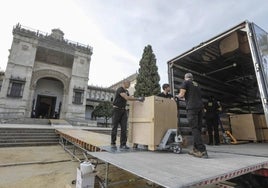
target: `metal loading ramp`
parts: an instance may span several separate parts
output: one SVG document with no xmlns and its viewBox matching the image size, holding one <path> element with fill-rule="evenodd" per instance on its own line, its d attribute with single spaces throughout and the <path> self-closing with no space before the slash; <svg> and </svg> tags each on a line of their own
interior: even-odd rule
<svg viewBox="0 0 268 188">
<path fill-rule="evenodd" d="M 268 158 L 264 157 L 258 157 L 224 153 L 213 152 L 209 152 L 209 159 L 202 159 L 193 157 L 187 154 L 180 154 L 153 152 L 137 152 L 119 153 L 97 152 L 89 152 L 87 153 L 101 160 L 125 170 L 145 179 L 149 180 L 164 187 L 171 188 L 177 188 L 197 186 L 201 186 L 220 182 L 263 168 L 268 168 Z"/>
<path fill-rule="evenodd" d="M 106 152 L 104 148 L 109 148 L 110 142 L 110 135 L 81 130 L 71 129 L 57 129 L 56 132 L 63 138 L 67 140 L 71 143 L 84 149 L 88 154 L 101 160 L 108 164 L 111 164 L 119 168 L 134 174 L 140 177 L 151 181 L 164 187 L 171 188 L 175 188 L 200 186 L 218 183 L 251 172 L 264 168 L 268 168 L 268 143 L 254 143 L 239 145 L 235 145 L 207 146 L 209 157 L 209 159 L 204 159 L 196 158 L 187 154 L 186 155 L 187 149 L 183 149 L 183 153 L 179 154 L 169 153 L 165 152 L 137 151 L 130 150 L 129 152 Z"/>
</svg>

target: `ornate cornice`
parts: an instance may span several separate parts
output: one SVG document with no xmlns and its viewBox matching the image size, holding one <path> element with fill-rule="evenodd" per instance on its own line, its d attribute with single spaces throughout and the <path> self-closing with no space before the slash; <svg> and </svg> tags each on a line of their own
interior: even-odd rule
<svg viewBox="0 0 268 188">
<path fill-rule="evenodd" d="M 60 40 L 54 37 L 50 34 L 36 30 L 30 29 L 26 27 L 24 27 L 19 24 L 17 24 L 13 29 L 13 35 L 15 34 L 26 37 L 38 39 L 39 43 L 41 43 L 37 45 L 40 45 L 44 47 L 50 46 L 57 46 L 63 48 L 67 48 L 64 50 L 68 51 L 72 51 L 73 48 L 76 51 L 81 52 L 90 55 L 94 54 L 93 53 L 93 49 L 91 46 L 82 44 L 77 42 L 75 42 L 65 39 Z"/>
</svg>

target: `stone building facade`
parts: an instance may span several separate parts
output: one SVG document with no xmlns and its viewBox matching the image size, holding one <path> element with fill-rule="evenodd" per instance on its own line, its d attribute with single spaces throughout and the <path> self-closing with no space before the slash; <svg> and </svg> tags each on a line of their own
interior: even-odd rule
<svg viewBox="0 0 268 188">
<path fill-rule="evenodd" d="M 92 47 L 81 44 L 64 39 L 64 33 L 59 29 L 53 29 L 50 35 L 36 30 L 28 29 L 18 24 L 13 29 L 13 39 L 7 64 L 6 71 L 0 71 L 0 118 L 55 118 L 79 120 L 96 120 L 99 122 L 103 122 L 102 118 L 96 118 L 92 117 L 92 113 L 98 104 L 103 101 L 113 101 L 116 89 L 122 86 L 123 80 L 120 81 L 107 88 L 95 86 L 89 86 L 88 83 L 90 64 L 92 53 Z M 131 82 L 129 90 L 130 95 L 134 95 L 137 73 L 125 78 Z"/>
<path fill-rule="evenodd" d="M 86 109 L 86 98 L 88 87 L 88 79 L 90 64 L 92 53 L 92 47 L 69 41 L 64 38 L 64 33 L 59 29 L 53 29 L 51 35 L 23 27 L 18 24 L 13 29 L 13 39 L 6 70 L 2 76 L 0 96 L 0 117 L 18 117 L 59 118 L 68 118 L 85 119 Z"/>
<path fill-rule="evenodd" d="M 122 86 L 124 80 L 126 79 L 130 81 L 130 87 L 128 90 L 131 96 L 132 94 L 133 96 L 135 89 L 136 80 L 137 76 L 137 73 L 133 74 L 123 80 L 120 81 L 107 88 L 100 87 L 94 86 L 88 86 L 86 100 L 86 113 L 85 115 L 87 120 L 95 120 L 99 123 L 104 123 L 106 119 L 102 118 L 97 118 L 92 116 L 92 113 L 96 107 L 97 106 L 98 106 L 100 102 L 105 101 L 109 101 L 113 102 L 115 93 L 118 88 Z M 111 123 L 111 119 L 109 119 L 108 121 L 109 125 Z"/>
<path fill-rule="evenodd" d="M 120 87 L 122 86 L 124 80 L 126 80 L 130 81 L 130 86 L 128 90 L 130 95 L 132 95 L 130 96 L 134 95 L 136 82 L 137 80 L 138 73 L 135 73 L 122 80 L 116 83 L 109 87 L 109 89 L 115 90 Z"/>
<path fill-rule="evenodd" d="M 99 122 L 102 122 L 102 118 L 97 118 L 95 119 L 92 115 L 92 113 L 96 107 L 97 106 L 98 106 L 100 102 L 104 101 L 108 101 L 113 102 L 114 98 L 115 90 L 108 88 L 99 87 L 95 86 L 88 86 L 87 88 L 86 105 L 86 112 L 85 116 L 87 120 L 99 120 Z"/>
</svg>

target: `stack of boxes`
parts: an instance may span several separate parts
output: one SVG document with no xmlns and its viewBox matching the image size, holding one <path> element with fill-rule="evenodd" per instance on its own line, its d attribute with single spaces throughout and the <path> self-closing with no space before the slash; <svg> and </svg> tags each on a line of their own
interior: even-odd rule
<svg viewBox="0 0 268 188">
<path fill-rule="evenodd" d="M 238 140 L 244 140 L 257 142 L 262 141 L 268 141 L 268 131 L 267 124 L 265 118 L 265 116 L 261 114 L 241 114 L 237 115 L 231 115 L 230 118 L 231 127 L 232 131 L 232 135 Z"/>
<path fill-rule="evenodd" d="M 260 129 L 261 134 L 261 138 L 262 140 L 267 142 L 268 140 L 268 125 L 267 123 L 264 115 L 260 115 L 258 119 L 259 123 L 258 122 L 258 126 L 259 124 L 258 129 Z"/>
</svg>

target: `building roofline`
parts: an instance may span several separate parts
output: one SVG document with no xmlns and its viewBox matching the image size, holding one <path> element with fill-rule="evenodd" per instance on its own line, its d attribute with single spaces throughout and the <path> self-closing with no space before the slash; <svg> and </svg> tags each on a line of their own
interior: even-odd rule
<svg viewBox="0 0 268 188">
<path fill-rule="evenodd" d="M 92 55 L 93 53 L 93 49 L 91 46 L 83 44 L 69 40 L 65 39 L 61 40 L 58 40 L 52 37 L 51 34 L 34 29 L 24 26 L 23 26 L 18 23 L 18 24 L 13 27 L 13 35 L 16 34 L 21 35 L 26 37 L 30 37 L 42 40 L 55 41 L 64 45 L 74 48 L 78 51 L 82 51 L 88 54 Z"/>
<path fill-rule="evenodd" d="M 102 91 L 111 92 L 115 92 L 115 90 L 110 88 L 99 87 L 97 86 L 89 85 L 88 84 L 87 89 L 92 89 Z"/>
<path fill-rule="evenodd" d="M 125 80 L 127 80 L 132 81 L 136 79 L 138 75 L 137 71 L 136 73 L 133 74 L 124 79 L 123 79 L 116 83 L 108 87 L 108 88 L 112 88 L 117 85 L 121 83 Z"/>
</svg>

